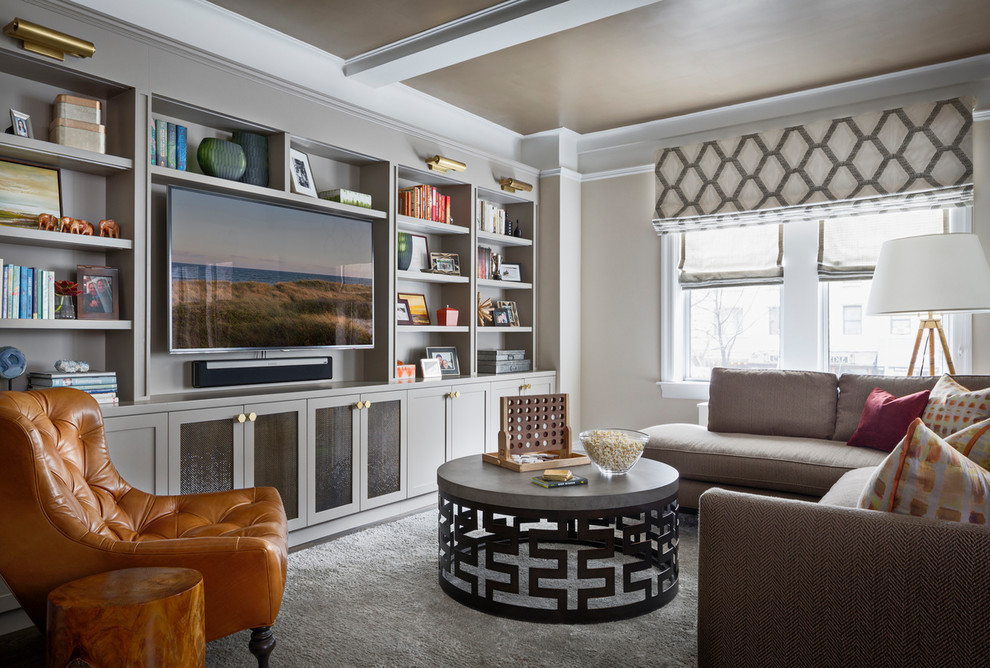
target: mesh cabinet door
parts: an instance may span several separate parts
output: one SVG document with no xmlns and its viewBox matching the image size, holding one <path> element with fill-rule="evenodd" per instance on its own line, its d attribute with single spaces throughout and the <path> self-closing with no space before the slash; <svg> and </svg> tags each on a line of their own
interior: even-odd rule
<svg viewBox="0 0 990 668">
<path fill-rule="evenodd" d="M 227 490 L 243 486 L 243 429 L 235 417 L 241 413 L 235 408 L 174 412 L 169 415 L 169 491 L 175 494 L 207 493 Z"/>
<path fill-rule="evenodd" d="M 306 526 L 306 514 L 303 504 L 305 497 L 305 421 L 306 401 L 288 401 L 245 406 L 245 411 L 248 415 L 245 445 L 245 480 L 249 485 L 274 487 L 279 491 L 291 530 Z"/>
<path fill-rule="evenodd" d="M 309 400 L 310 435 L 309 474 L 309 523 L 324 521 L 355 512 L 359 509 L 358 478 L 359 409 L 356 405 L 356 397 L 332 400 Z"/>
</svg>

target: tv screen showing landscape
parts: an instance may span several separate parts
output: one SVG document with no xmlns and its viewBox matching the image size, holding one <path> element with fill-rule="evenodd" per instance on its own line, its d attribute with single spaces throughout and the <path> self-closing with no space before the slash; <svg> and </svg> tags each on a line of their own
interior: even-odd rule
<svg viewBox="0 0 990 668">
<path fill-rule="evenodd" d="M 372 222 L 179 187 L 168 188 L 170 299 L 170 352 L 192 352 L 236 350 L 373 347 L 373 249 Z"/>
</svg>

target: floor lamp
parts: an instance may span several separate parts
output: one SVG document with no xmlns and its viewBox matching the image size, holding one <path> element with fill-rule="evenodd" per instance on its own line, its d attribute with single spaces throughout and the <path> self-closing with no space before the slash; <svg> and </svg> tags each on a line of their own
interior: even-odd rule
<svg viewBox="0 0 990 668">
<path fill-rule="evenodd" d="M 912 375 L 923 338 L 926 333 L 929 358 L 929 375 L 935 375 L 934 358 L 937 337 L 941 345 L 950 374 L 955 372 L 952 357 L 937 313 L 960 313 L 990 311 L 990 269 L 979 238 L 974 234 L 938 234 L 899 238 L 884 242 L 876 265 L 866 309 L 868 315 L 928 313 L 920 322 L 907 376 Z"/>
</svg>

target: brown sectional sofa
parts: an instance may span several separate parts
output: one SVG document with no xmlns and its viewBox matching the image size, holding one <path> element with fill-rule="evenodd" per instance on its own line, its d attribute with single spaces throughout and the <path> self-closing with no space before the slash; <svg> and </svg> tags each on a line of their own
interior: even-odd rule
<svg viewBox="0 0 990 668">
<path fill-rule="evenodd" d="M 643 429 L 650 437 L 643 456 L 672 465 L 680 474 L 679 502 L 682 507 L 697 508 L 700 494 L 712 487 L 816 502 L 829 492 L 844 474 L 855 469 L 877 466 L 888 454 L 879 450 L 845 445 L 858 425 L 867 396 L 877 386 L 899 397 L 935 386 L 937 377 L 896 377 L 797 371 L 762 370 L 750 371 L 718 368 L 713 371 L 710 386 L 708 427 L 692 424 L 663 424 Z M 990 376 L 955 376 L 968 389 L 990 388 Z"/>
<path fill-rule="evenodd" d="M 936 378 L 897 378 L 772 371 L 747 372 L 719 370 L 712 377 L 709 430 L 695 425 L 661 425 L 646 430 L 651 436 L 646 456 L 675 465 L 681 472 L 681 505 L 699 508 L 698 621 L 698 666 L 848 667 L 853 666 L 990 666 L 990 625 L 986 624 L 990 597 L 990 528 L 854 508 L 872 470 L 887 454 L 844 444 L 856 427 L 867 395 L 876 386 L 899 396 L 935 386 Z M 955 376 L 968 389 L 990 387 L 990 376 Z"/>
</svg>

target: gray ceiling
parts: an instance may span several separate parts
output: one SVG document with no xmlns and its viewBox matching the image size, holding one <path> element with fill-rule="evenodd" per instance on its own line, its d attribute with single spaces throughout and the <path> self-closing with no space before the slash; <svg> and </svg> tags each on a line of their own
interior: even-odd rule
<svg viewBox="0 0 990 668">
<path fill-rule="evenodd" d="M 409 86 L 525 135 L 561 127 L 586 133 L 730 105 L 781 94 L 990 53 L 990 0 L 664 0 L 574 27 L 461 61 L 403 80 Z M 491 0 L 344 0 L 211 0 L 216 4 L 347 60 L 431 28 L 500 4 Z"/>
</svg>

